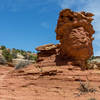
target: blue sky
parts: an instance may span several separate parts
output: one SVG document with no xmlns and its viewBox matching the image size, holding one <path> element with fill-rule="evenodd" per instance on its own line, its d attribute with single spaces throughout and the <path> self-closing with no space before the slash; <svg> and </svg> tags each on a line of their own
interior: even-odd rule
<svg viewBox="0 0 100 100">
<path fill-rule="evenodd" d="M 60 10 L 64 9 L 65 8 L 70 8 L 75 11 L 82 11 L 82 10 L 94 13 L 95 14 L 93 23 L 92 23 L 96 32 L 95 33 L 94 38 L 95 36 L 95 39 L 93 43 L 94 51 L 94 55 L 99 55 L 100 57 L 100 49 L 99 51 L 100 45 L 100 27 L 99 29 L 100 23 L 100 15 L 99 10 L 100 12 L 100 5 L 99 7 L 100 1 L 100 0 L 0 0 L 0 45 L 5 45 L 9 48 L 15 48 L 27 50 L 31 50 L 32 51 L 38 46 L 49 43 L 56 43 L 60 42 L 56 40 L 55 28 L 56 28 L 57 21 L 59 14 Z"/>
</svg>

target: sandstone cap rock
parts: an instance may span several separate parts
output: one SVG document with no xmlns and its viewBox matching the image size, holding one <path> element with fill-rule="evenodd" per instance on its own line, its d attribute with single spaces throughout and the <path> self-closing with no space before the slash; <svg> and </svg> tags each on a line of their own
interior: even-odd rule
<svg viewBox="0 0 100 100">
<path fill-rule="evenodd" d="M 47 45 L 43 45 L 36 48 L 37 51 L 41 51 L 54 49 L 58 47 L 54 44 L 45 44 Z"/>
</svg>

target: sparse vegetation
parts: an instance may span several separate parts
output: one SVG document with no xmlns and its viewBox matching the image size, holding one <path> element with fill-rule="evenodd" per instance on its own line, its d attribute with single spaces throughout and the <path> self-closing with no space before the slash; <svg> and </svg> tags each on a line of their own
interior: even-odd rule
<svg viewBox="0 0 100 100">
<path fill-rule="evenodd" d="M 2 45 L 0 49 L 2 50 L 6 49 L 6 46 Z"/>
<path fill-rule="evenodd" d="M 10 50 L 4 49 L 2 52 L 2 54 L 7 61 L 8 62 L 12 62 L 12 56 L 10 52 Z"/>
<path fill-rule="evenodd" d="M 35 60 L 36 61 L 37 60 L 37 56 L 35 56 L 31 54 L 30 56 L 29 54 L 29 60 Z"/>
<path fill-rule="evenodd" d="M 87 60 L 86 64 L 87 62 L 86 69 L 94 69 L 94 63 L 91 61 L 96 58 L 94 57 L 96 56 L 92 56 Z"/>
<path fill-rule="evenodd" d="M 97 91 L 93 88 L 89 88 L 88 84 L 82 83 L 80 83 L 80 88 L 79 89 L 80 91 L 85 93 L 88 92 L 94 92 Z"/>
<path fill-rule="evenodd" d="M 90 100 L 96 100 L 96 98 L 89 98 L 91 99 L 87 99 Z"/>
<path fill-rule="evenodd" d="M 23 62 L 25 61 L 22 61 L 18 63 L 15 67 L 16 70 L 19 69 L 23 68 L 30 64 L 30 62 L 29 61 Z"/>
<path fill-rule="evenodd" d="M 4 57 L 0 57 L 0 64 L 6 64 L 6 61 Z"/>
<path fill-rule="evenodd" d="M 89 83 L 88 76 L 87 78 L 87 82 L 86 83 L 82 82 L 81 81 L 80 79 L 80 87 L 78 89 L 80 93 L 77 95 L 79 96 L 83 94 L 84 93 L 90 93 L 88 92 L 92 93 L 98 91 L 94 88 L 90 88 Z"/>
<path fill-rule="evenodd" d="M 13 48 L 11 52 L 12 57 L 13 59 L 17 58 L 17 52 L 15 48 Z"/>
<path fill-rule="evenodd" d="M 30 51 L 21 50 L 13 48 L 14 49 L 9 49 L 5 47 L 7 46 L 2 46 L 4 45 L 0 46 L 0 50 L 2 50 L 2 54 L 4 58 L 7 62 L 12 62 L 12 59 L 16 59 L 18 56 L 18 54 L 23 56 L 23 59 L 29 60 L 33 60 L 36 61 L 37 60 L 37 56 L 35 55 L 33 55 L 35 54 Z M 3 63 L 4 63 L 3 59 L 2 62 Z"/>
<path fill-rule="evenodd" d="M 95 56 L 91 56 L 87 61 L 87 65 L 89 62 L 90 64 L 92 60 L 95 59 Z"/>
</svg>

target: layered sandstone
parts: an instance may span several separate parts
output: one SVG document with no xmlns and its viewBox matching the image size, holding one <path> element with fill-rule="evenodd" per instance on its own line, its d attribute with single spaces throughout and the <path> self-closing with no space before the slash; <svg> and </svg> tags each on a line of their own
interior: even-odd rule
<svg viewBox="0 0 100 100">
<path fill-rule="evenodd" d="M 38 51 L 38 61 L 37 59 L 38 66 L 44 66 L 42 67 L 47 66 L 55 66 L 56 64 L 56 57 L 59 51 L 59 48 L 60 44 L 55 45 L 53 44 L 49 44 L 41 46 L 40 46 L 35 49 Z"/>
</svg>

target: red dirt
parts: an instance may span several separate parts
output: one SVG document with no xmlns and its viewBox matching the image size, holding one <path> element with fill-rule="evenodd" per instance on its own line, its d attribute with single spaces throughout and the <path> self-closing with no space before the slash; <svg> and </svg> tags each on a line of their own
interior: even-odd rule
<svg viewBox="0 0 100 100">
<path fill-rule="evenodd" d="M 45 67 L 41 69 L 35 67 L 35 65 L 30 65 L 29 67 L 19 70 L 15 71 L 12 67 L 2 66 L 0 66 L 0 100 L 88 100 L 91 98 L 96 98 L 96 100 L 100 100 L 100 70 L 93 70 L 81 71 L 80 68 L 74 66 L 74 67 L 70 65 L 69 66 L 51 67 Z M 77 94 L 81 93 L 80 92 L 77 88 L 81 87 L 80 86 L 80 79 L 82 82 L 86 82 L 87 81 L 87 77 L 88 77 L 89 83 L 89 88 L 93 88 L 97 90 L 96 92 L 92 93 L 85 93 L 79 96 Z"/>
</svg>

